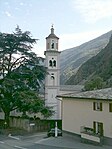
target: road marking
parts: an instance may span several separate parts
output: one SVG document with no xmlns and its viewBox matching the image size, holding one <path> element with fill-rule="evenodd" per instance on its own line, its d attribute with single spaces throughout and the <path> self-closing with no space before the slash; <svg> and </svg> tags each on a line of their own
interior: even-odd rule
<svg viewBox="0 0 112 149">
<path fill-rule="evenodd" d="M 47 139 L 42 139 L 35 142 L 36 144 L 37 142 L 37 144 L 42 142 L 43 141 L 49 140 L 51 138 L 45 138 Z"/>
<path fill-rule="evenodd" d="M 4 144 L 4 142 L 2 141 L 0 141 L 1 144 Z"/>
<path fill-rule="evenodd" d="M 23 149 L 28 149 L 20 146 L 15 146 L 17 145 L 13 146 L 16 148 Z"/>
<path fill-rule="evenodd" d="M 18 140 L 20 140 L 20 138 L 13 136 L 10 134 L 9 133 L 8 137 Z"/>
</svg>

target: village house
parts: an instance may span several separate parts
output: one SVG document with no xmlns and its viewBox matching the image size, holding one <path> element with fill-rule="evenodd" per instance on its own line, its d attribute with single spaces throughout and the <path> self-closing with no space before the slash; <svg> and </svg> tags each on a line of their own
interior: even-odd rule
<svg viewBox="0 0 112 149">
<path fill-rule="evenodd" d="M 62 99 L 62 127 L 63 131 L 68 132 L 77 136 L 80 137 L 82 141 L 91 142 L 102 144 L 111 144 L 112 146 L 112 88 L 108 88 L 104 89 L 91 91 L 82 92 L 78 93 L 75 92 L 75 93 L 60 95 L 57 96 L 58 99 Z"/>
</svg>

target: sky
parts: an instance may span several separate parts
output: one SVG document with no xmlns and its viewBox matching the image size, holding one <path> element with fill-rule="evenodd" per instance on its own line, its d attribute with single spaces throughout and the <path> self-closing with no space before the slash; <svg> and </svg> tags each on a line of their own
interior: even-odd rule
<svg viewBox="0 0 112 149">
<path fill-rule="evenodd" d="M 74 47 L 78 46 L 99 36 L 111 30 L 112 30 L 112 0 L 0 0 L 0 32 L 5 33 L 10 33 L 14 32 L 18 24 L 20 28 L 23 32 L 26 31 L 30 31 L 33 39 L 34 38 L 39 39 L 33 49 L 33 50 L 37 55 L 38 56 L 44 57 L 44 52 L 46 49 L 46 40 L 45 38 L 50 34 L 51 30 L 50 30 L 53 23 L 55 35 L 59 37 L 59 51 L 60 51 Z"/>
</svg>

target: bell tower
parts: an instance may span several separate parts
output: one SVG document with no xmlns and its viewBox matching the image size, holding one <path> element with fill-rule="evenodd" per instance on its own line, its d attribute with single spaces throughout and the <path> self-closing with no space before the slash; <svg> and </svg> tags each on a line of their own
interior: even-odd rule
<svg viewBox="0 0 112 149">
<path fill-rule="evenodd" d="M 59 39 L 54 33 L 54 29 L 52 24 L 51 31 L 51 32 L 47 38 L 46 36 L 46 51 L 44 52 L 45 58 L 46 59 L 45 62 L 45 67 L 47 67 L 47 70 L 48 74 L 46 75 L 45 82 L 45 102 L 47 106 L 51 106 L 53 107 L 53 111 L 55 111 L 55 114 L 49 119 L 61 119 L 61 108 L 60 101 L 56 99 L 56 96 L 59 95 L 60 87 L 60 52 L 58 50 L 59 43 Z"/>
</svg>

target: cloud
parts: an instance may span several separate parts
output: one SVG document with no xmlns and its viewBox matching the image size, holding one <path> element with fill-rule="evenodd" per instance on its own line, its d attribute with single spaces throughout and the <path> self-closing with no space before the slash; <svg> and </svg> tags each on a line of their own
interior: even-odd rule
<svg viewBox="0 0 112 149">
<path fill-rule="evenodd" d="M 21 2 L 20 5 L 23 6 L 25 4 Z"/>
<path fill-rule="evenodd" d="M 112 17 L 112 0 L 72 0 L 74 9 L 80 11 L 78 12 L 82 15 L 86 22 L 93 23 L 99 20 Z"/>
<path fill-rule="evenodd" d="M 7 17 L 12 17 L 11 13 L 7 11 L 4 12 Z"/>
</svg>

